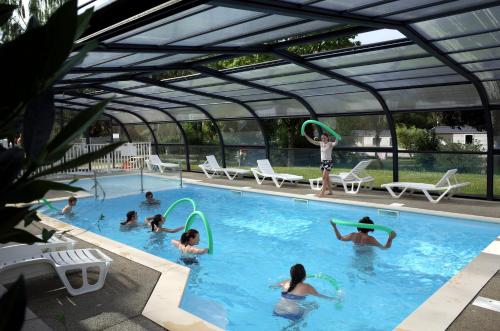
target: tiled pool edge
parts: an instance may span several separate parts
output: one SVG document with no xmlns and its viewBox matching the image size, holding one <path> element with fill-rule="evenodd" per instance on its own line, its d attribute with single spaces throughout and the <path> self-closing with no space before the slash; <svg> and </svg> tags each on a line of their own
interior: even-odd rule
<svg viewBox="0 0 500 331">
<path fill-rule="evenodd" d="M 190 330 L 209 331 L 222 331 L 222 329 L 180 308 L 183 293 L 188 280 L 190 269 L 186 267 L 148 253 L 97 234 L 55 219 L 43 214 L 39 214 L 42 223 L 59 231 L 65 231 L 69 234 L 77 238 L 109 251 L 159 272 L 161 275 L 153 291 L 142 312 L 142 315 L 159 325 L 171 331 L 186 331 Z"/>
</svg>

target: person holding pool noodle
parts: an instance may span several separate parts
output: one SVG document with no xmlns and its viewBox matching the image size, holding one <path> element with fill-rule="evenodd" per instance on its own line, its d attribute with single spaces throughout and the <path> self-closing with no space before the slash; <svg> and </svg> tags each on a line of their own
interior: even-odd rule
<svg viewBox="0 0 500 331">
<path fill-rule="evenodd" d="M 387 249 L 391 247 L 393 239 L 396 237 L 396 233 L 393 231 L 387 231 L 388 229 L 383 228 L 390 234 L 385 245 L 383 245 L 375 238 L 367 233 L 374 231 L 375 223 L 368 217 L 363 217 L 359 222 L 361 226 L 361 224 L 367 224 L 367 227 L 357 227 L 358 232 L 353 232 L 347 235 L 343 236 L 337 228 L 337 224 L 333 221 L 330 221 L 336 236 L 338 240 L 345 241 L 352 241 L 355 245 L 364 246 L 373 246 L 378 247 L 382 249 Z"/>
<path fill-rule="evenodd" d="M 322 179 L 323 183 L 322 188 L 318 196 L 323 198 L 327 189 L 329 190 L 329 195 L 333 195 L 330 180 L 329 175 L 333 166 L 332 153 L 333 148 L 339 143 L 337 137 L 333 137 L 333 143 L 330 139 L 328 134 L 324 133 L 321 136 L 321 141 L 319 142 L 313 139 L 306 134 L 304 129 L 306 124 L 311 123 L 316 124 L 320 122 L 312 121 L 307 121 L 303 124 L 301 132 L 304 136 L 310 143 L 315 145 L 320 146 L 321 158 L 320 169 L 322 172 Z M 325 126 L 321 122 L 322 126 Z"/>
</svg>

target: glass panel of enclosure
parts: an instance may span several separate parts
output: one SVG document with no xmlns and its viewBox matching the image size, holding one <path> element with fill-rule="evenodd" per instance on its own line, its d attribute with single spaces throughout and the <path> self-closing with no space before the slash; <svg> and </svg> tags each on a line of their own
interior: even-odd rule
<svg viewBox="0 0 500 331">
<path fill-rule="evenodd" d="M 296 117 L 294 118 L 283 118 L 263 119 L 262 122 L 264 129 L 268 138 L 269 145 L 273 147 L 282 148 L 306 148 L 313 147 L 300 133 L 302 123 L 311 118 L 307 117 Z"/>
<path fill-rule="evenodd" d="M 189 145 L 219 145 L 219 139 L 216 128 L 214 123 L 210 121 L 195 121 L 191 122 L 182 122 L 181 125 L 185 132 Z"/>
<path fill-rule="evenodd" d="M 189 159 L 191 170 L 197 171 L 201 171 L 199 165 L 205 163 L 207 155 L 215 155 L 218 162 L 221 167 L 223 166 L 221 148 L 219 145 L 215 146 L 216 145 L 189 145 Z"/>
<path fill-rule="evenodd" d="M 185 145 L 165 144 L 158 144 L 158 154 L 160 158 L 163 162 L 173 163 L 177 164 L 182 163 L 182 169 L 185 170 L 187 169 L 186 165 L 185 150 Z"/>
<path fill-rule="evenodd" d="M 325 123 L 341 135 L 342 139 L 337 146 L 342 147 L 348 147 L 387 148 L 392 147 L 392 139 L 385 115 L 375 115 L 371 116 L 351 116 L 329 117 L 322 117 L 318 119 L 322 122 Z M 313 127 L 310 126 L 307 133 L 311 136 L 313 132 Z"/>
<path fill-rule="evenodd" d="M 465 50 L 481 47 L 479 48 L 493 47 L 498 46 L 500 38 L 500 32 L 496 31 L 477 35 L 467 36 L 452 39 L 448 39 L 435 42 L 433 44 L 437 46 L 442 50 L 446 52 L 467 51 Z"/>
<path fill-rule="evenodd" d="M 316 113 L 321 114 L 350 113 L 357 112 L 382 111 L 382 108 L 380 104 L 373 95 L 367 92 L 361 92 L 357 93 L 352 93 L 307 97 L 304 98 L 312 107 Z"/>
<path fill-rule="evenodd" d="M 143 121 L 139 118 L 136 116 L 126 112 L 120 111 L 110 110 L 106 110 L 106 113 L 108 113 L 114 117 L 115 117 L 121 122 L 124 124 L 142 123 Z"/>
<path fill-rule="evenodd" d="M 226 167 L 238 167 L 248 169 L 251 167 L 257 167 L 257 160 L 266 158 L 265 148 L 258 148 L 249 146 L 243 147 L 225 147 L 226 163 Z"/>
<path fill-rule="evenodd" d="M 250 117 L 252 116 L 250 112 L 242 106 L 234 103 L 219 103 L 215 104 L 206 104 L 202 106 L 209 114 L 213 117 L 217 119 L 246 117 Z"/>
<path fill-rule="evenodd" d="M 460 154 L 438 153 L 403 153 L 399 152 L 399 180 L 402 182 L 414 182 L 429 183 L 433 184 L 437 183 L 447 170 L 454 169 L 458 169 L 457 177 L 460 182 L 470 182 L 471 184 L 462 188 L 459 192 L 469 195 L 485 196 L 486 192 L 486 154 Z"/>
<path fill-rule="evenodd" d="M 125 126 L 129 134 L 132 141 L 133 142 L 149 142 L 153 144 L 154 144 L 154 141 L 150 131 L 148 127 L 144 124 L 128 124 Z"/>
<path fill-rule="evenodd" d="M 459 85 L 404 89 L 379 92 L 385 100 L 390 110 L 432 109 L 441 108 L 463 107 L 468 106 L 480 106 L 481 104 L 479 97 L 475 88 L 471 84 Z"/>
<path fill-rule="evenodd" d="M 493 129 L 494 149 L 500 149 L 500 110 L 494 110 L 496 111 L 491 111 L 491 114 Z"/>
<path fill-rule="evenodd" d="M 207 118 L 207 116 L 198 109 L 189 107 L 181 107 L 177 108 L 169 108 L 165 110 L 170 114 L 178 121 L 186 121 L 199 120 L 203 120 Z"/>
<path fill-rule="evenodd" d="M 494 7 L 465 13 L 416 23 L 412 25 L 415 29 L 428 39 L 449 38 L 459 35 L 466 34 L 475 33 L 497 28 L 499 27 L 499 23 L 496 18 L 500 17 L 500 7 Z"/>
<path fill-rule="evenodd" d="M 118 125 L 117 123 L 113 121 L 112 132 L 112 136 L 113 142 L 119 142 L 121 141 L 128 142 L 128 138 L 127 135 L 123 129 L 122 126 Z"/>
<path fill-rule="evenodd" d="M 111 120 L 107 119 L 101 119 L 96 121 L 90 126 L 88 130 L 89 142 L 92 144 L 106 144 L 112 142 L 112 125 Z"/>
<path fill-rule="evenodd" d="M 151 123 L 150 125 L 155 133 L 159 145 L 160 144 L 182 144 L 184 143 L 182 135 L 177 124 L 175 123 Z"/>
<path fill-rule="evenodd" d="M 494 158 L 494 196 L 498 198 L 500 198 L 500 155 L 495 155 Z"/>
<path fill-rule="evenodd" d="M 407 11 L 412 9 L 417 6 L 424 5 L 428 5 L 428 7 L 439 0 L 420 0 L 416 2 L 405 0 L 400 0 L 398 1 L 390 1 L 389 3 L 385 3 L 355 11 L 352 12 L 359 15 L 372 16 L 386 16 L 393 12 L 402 11 Z"/>
<path fill-rule="evenodd" d="M 279 100 L 266 101 L 254 102 L 249 102 L 247 103 L 255 112 L 259 117 L 276 117 L 281 116 L 285 117 L 287 116 L 308 115 L 309 113 L 302 104 L 295 100 L 291 99 L 283 99 Z"/>
<path fill-rule="evenodd" d="M 429 112 L 420 112 L 414 113 L 410 112 L 398 113 L 393 113 L 393 118 L 395 123 L 399 150 L 418 151 L 440 151 L 467 152 L 474 152 L 481 153 L 487 151 L 487 136 L 483 114 L 482 110 L 476 111 L 469 111 Z"/>
<path fill-rule="evenodd" d="M 235 121 L 218 121 L 217 123 L 222 133 L 225 145 L 257 145 L 264 146 L 264 139 L 261 131 L 256 120 L 237 120 Z"/>
<path fill-rule="evenodd" d="M 483 84 L 486 90 L 489 99 L 492 104 L 500 104 L 500 81 L 486 81 L 488 82 L 483 82 Z"/>
</svg>

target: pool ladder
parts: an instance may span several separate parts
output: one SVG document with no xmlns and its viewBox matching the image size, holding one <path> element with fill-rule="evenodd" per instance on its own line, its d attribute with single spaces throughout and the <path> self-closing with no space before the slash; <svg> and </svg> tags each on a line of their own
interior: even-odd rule
<svg viewBox="0 0 500 331">
<path fill-rule="evenodd" d="M 309 200 L 305 199 L 298 198 L 294 198 L 293 200 L 298 203 L 302 203 L 307 204 L 309 203 Z"/>
<path fill-rule="evenodd" d="M 377 211 L 378 215 L 394 217 L 399 217 L 399 211 L 384 209 L 377 209 Z"/>
</svg>

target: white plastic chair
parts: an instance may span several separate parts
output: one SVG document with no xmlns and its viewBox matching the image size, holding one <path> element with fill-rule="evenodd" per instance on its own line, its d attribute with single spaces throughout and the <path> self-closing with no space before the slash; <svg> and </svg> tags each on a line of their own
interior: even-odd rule
<svg viewBox="0 0 500 331">
<path fill-rule="evenodd" d="M 439 203 L 447 194 L 450 199 L 458 189 L 471 184 L 468 182 L 459 183 L 456 177 L 457 169 L 452 169 L 447 171 L 444 175 L 436 184 L 432 184 L 413 182 L 397 182 L 382 184 L 381 187 L 386 188 L 393 198 L 399 199 L 407 190 L 413 191 L 418 190 L 422 191 L 427 198 L 432 203 Z M 435 199 L 431 196 L 429 192 L 442 193 Z M 403 189 L 398 195 L 392 190 L 396 188 Z"/>
<path fill-rule="evenodd" d="M 98 290 L 103 287 L 108 270 L 112 260 L 98 249 L 82 249 L 46 252 L 42 252 L 44 245 L 13 245 L 0 248 L 0 272 L 32 264 L 45 263 L 52 265 L 69 293 L 74 296 Z M 73 270 L 79 270 L 82 274 L 82 286 L 78 288 L 73 287 L 70 282 L 66 273 Z M 89 268 L 98 268 L 99 272 L 99 276 L 96 284 L 90 284 L 87 276 Z"/>
<path fill-rule="evenodd" d="M 344 172 L 337 174 L 330 174 L 330 182 L 335 183 L 342 184 L 346 194 L 357 194 L 362 186 L 365 186 L 370 189 L 374 186 L 373 185 L 374 177 L 366 175 L 365 172 L 366 168 L 368 167 L 372 160 L 365 160 L 360 162 L 349 172 Z M 309 179 L 310 185 L 312 190 L 322 190 L 322 177 L 313 179 Z"/>
<path fill-rule="evenodd" d="M 261 185 L 266 178 L 271 178 L 276 186 L 276 187 L 281 188 L 285 181 L 288 181 L 293 184 L 298 184 L 296 183 L 304 177 L 296 175 L 283 173 L 275 173 L 268 159 L 261 160 L 257 160 L 258 168 L 250 168 L 258 184 Z"/>
<path fill-rule="evenodd" d="M 151 172 L 156 166 L 162 174 L 163 173 L 165 169 L 178 169 L 179 165 L 174 163 L 170 163 L 162 162 L 158 155 L 150 155 L 148 160 L 145 161 L 146 165 Z"/>
<path fill-rule="evenodd" d="M 225 173 L 229 180 L 233 180 L 239 176 L 242 176 L 251 172 L 248 170 L 236 168 L 222 168 L 218 163 L 214 155 L 206 156 L 207 161 L 199 166 L 208 178 L 212 179 L 216 176 L 220 176 Z"/>
</svg>

